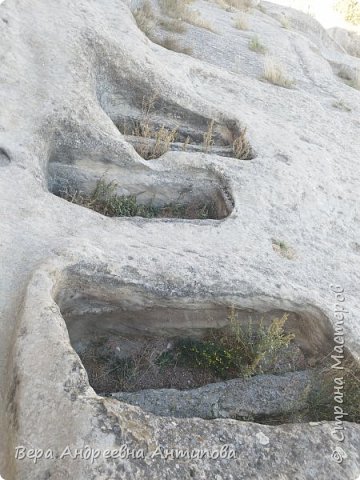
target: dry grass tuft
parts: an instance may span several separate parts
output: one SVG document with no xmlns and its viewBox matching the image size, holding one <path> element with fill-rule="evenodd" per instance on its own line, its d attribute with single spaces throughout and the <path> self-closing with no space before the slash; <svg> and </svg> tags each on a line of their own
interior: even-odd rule
<svg viewBox="0 0 360 480">
<path fill-rule="evenodd" d="M 205 153 L 208 153 L 211 149 L 214 144 L 213 135 L 214 137 L 214 120 L 212 120 L 209 122 L 208 129 L 203 135 L 203 144 Z"/>
<path fill-rule="evenodd" d="M 186 22 L 196 27 L 205 29 L 210 31 L 214 33 L 216 33 L 212 25 L 207 21 L 201 18 L 197 12 L 191 14 L 193 15 L 187 19 Z"/>
<path fill-rule="evenodd" d="M 234 27 L 240 30 L 247 30 L 249 29 L 249 25 L 247 16 L 243 15 L 238 15 L 234 21 Z"/>
<path fill-rule="evenodd" d="M 273 84 L 279 86 L 286 88 L 290 88 L 294 86 L 295 82 L 292 78 L 289 77 L 284 66 L 276 59 L 270 56 L 266 56 L 264 64 L 264 76 L 263 74 L 264 79 Z"/>
<path fill-rule="evenodd" d="M 173 19 L 161 18 L 163 19 L 159 19 L 158 24 L 164 29 L 171 32 L 180 33 L 185 33 L 187 29 L 186 26 L 181 20 L 177 19 Z"/>
<path fill-rule="evenodd" d="M 249 0 L 218 0 L 217 2 L 222 8 L 227 9 L 231 9 L 233 8 L 244 11 L 248 11 L 251 10 L 252 6 L 252 2 Z"/>
<path fill-rule="evenodd" d="M 321 369 L 314 377 L 308 397 L 308 407 L 307 418 L 313 421 L 322 421 L 326 420 L 330 421 L 334 421 L 334 405 L 341 404 L 344 412 L 346 412 L 346 421 L 360 423 L 360 368 L 358 363 L 353 359 L 346 355 L 339 369 L 333 367 L 334 362 L 329 366 L 329 358 L 325 358 Z"/>
<path fill-rule="evenodd" d="M 184 20 L 189 14 L 188 6 L 193 3 L 193 0 L 159 0 L 159 4 L 162 12 L 171 17 Z"/>
<path fill-rule="evenodd" d="M 154 30 L 156 25 L 156 19 L 152 9 L 151 3 L 147 0 L 145 0 L 141 7 L 137 8 L 133 13 L 136 22 L 139 28 L 148 38 L 152 39 Z"/>
<path fill-rule="evenodd" d="M 282 28 L 286 29 L 290 29 L 291 25 L 291 21 L 289 17 L 285 15 L 282 15 L 280 18 L 280 23 L 282 27 Z"/>
<path fill-rule="evenodd" d="M 264 54 L 267 52 L 267 48 L 265 46 L 257 36 L 254 36 L 249 42 L 248 46 L 250 50 L 255 52 L 257 53 Z"/>
<path fill-rule="evenodd" d="M 160 18 L 156 17 L 148 0 L 145 0 L 141 7 L 137 8 L 133 13 L 134 17 L 139 28 L 151 41 L 166 48 L 180 53 L 184 53 L 190 55 L 192 54 L 192 49 L 181 45 L 174 39 L 168 36 L 162 39 L 159 35 L 155 35 L 155 30 L 157 26 L 174 33 L 184 33 L 186 30 L 186 26 L 181 18 Z M 179 12 L 183 10 L 184 6 L 179 7 Z M 168 5 L 170 6 L 171 1 Z"/>
<path fill-rule="evenodd" d="M 118 129 L 123 135 L 132 136 L 131 142 L 136 150 L 144 159 L 149 160 L 158 158 L 171 149 L 174 143 L 178 144 L 176 148 L 181 147 L 180 142 L 182 143 L 182 150 L 186 151 L 193 140 L 188 136 L 184 137 L 181 133 L 181 128 L 165 128 L 164 124 L 160 127 L 154 122 L 153 112 L 156 111 L 157 94 L 153 94 L 149 98 L 144 97 L 142 103 L 140 118 L 135 121 L 124 121 L 123 125 L 118 125 Z M 232 139 L 226 139 L 227 148 L 231 148 L 235 158 L 246 160 L 254 159 L 254 153 L 247 137 L 247 128 L 240 129 L 240 133 L 232 133 Z M 210 153 L 215 144 L 216 130 L 215 119 L 210 119 L 208 125 L 207 129 L 203 134 L 202 148 L 205 153 Z"/>
<path fill-rule="evenodd" d="M 233 145 L 233 151 L 235 155 L 236 158 L 244 160 L 249 160 L 253 158 L 254 156 L 252 148 L 249 141 L 247 137 L 247 130 L 245 127 L 241 132 L 239 136 L 234 140 Z"/>
<path fill-rule="evenodd" d="M 215 0 L 215 3 L 221 8 L 225 10 L 231 10 L 231 8 L 227 2 L 226 0 Z"/>
<path fill-rule="evenodd" d="M 155 159 L 160 157 L 170 150 L 171 144 L 176 140 L 177 130 L 176 128 L 170 130 L 162 126 L 158 129 L 152 129 L 149 125 L 141 124 L 141 134 L 135 130 L 134 134 L 142 138 L 142 140 L 138 142 L 134 148 L 144 159 L 149 160 Z"/>
<path fill-rule="evenodd" d="M 182 21 L 197 27 L 206 29 L 210 31 L 213 31 L 211 24 L 201 18 L 198 12 L 189 10 L 188 6 L 193 3 L 194 0 L 159 0 L 159 4 L 162 12 L 166 15 L 179 21 Z"/>
<path fill-rule="evenodd" d="M 154 140 L 153 142 L 149 142 L 145 143 L 138 147 L 138 153 L 144 158 L 148 160 L 155 159 L 160 157 L 170 150 L 170 146 L 176 140 L 177 132 L 177 128 L 170 130 L 161 125 L 160 129 L 152 131 L 151 129 L 149 132 L 149 137 L 142 137 L 145 138 L 150 138 Z"/>
<path fill-rule="evenodd" d="M 186 27 L 182 20 L 173 18 L 168 19 L 164 18 L 156 18 L 153 12 L 151 5 L 149 1 L 145 1 L 142 6 L 137 9 L 133 12 L 134 17 L 138 26 L 151 41 L 169 50 L 190 55 L 192 54 L 192 49 L 189 47 L 182 46 L 176 39 L 169 36 L 163 38 L 158 35 L 155 35 L 155 29 L 157 25 L 169 31 L 177 33 L 183 33 L 186 31 Z"/>
<path fill-rule="evenodd" d="M 155 109 L 155 105 L 157 100 L 157 95 L 154 94 L 147 98 L 144 97 L 142 102 L 141 117 L 133 124 L 129 125 L 126 123 L 118 126 L 119 130 L 125 135 L 131 135 L 139 138 L 134 147 L 138 154 L 142 156 L 145 160 L 150 160 L 158 158 L 170 150 L 171 144 L 176 141 L 177 135 L 177 128 L 168 129 L 164 126 L 158 127 L 153 126 L 151 119 L 152 114 Z"/>
<path fill-rule="evenodd" d="M 254 158 L 254 153 L 252 149 L 251 145 L 247 137 L 247 130 L 245 127 L 240 133 L 233 141 L 229 146 L 231 146 L 235 158 L 245 160 L 249 160 Z M 213 119 L 209 123 L 207 131 L 203 135 L 203 148 L 205 153 L 210 153 L 215 143 L 214 138 L 214 129 L 215 123 Z"/>
</svg>

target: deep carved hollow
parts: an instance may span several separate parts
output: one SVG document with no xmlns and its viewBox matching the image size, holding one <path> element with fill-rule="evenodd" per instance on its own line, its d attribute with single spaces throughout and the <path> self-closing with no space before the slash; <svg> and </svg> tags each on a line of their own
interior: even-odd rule
<svg viewBox="0 0 360 480">
<path fill-rule="evenodd" d="M 328 318 L 316 308 L 310 305 L 298 306 L 279 299 L 260 300 L 258 311 L 253 299 L 251 308 L 236 307 L 237 319 L 242 327 L 252 326 L 254 330 L 272 325 L 274 318 L 280 319 L 285 313 L 288 317 L 284 333 L 295 334 L 295 340 L 282 349 L 272 371 L 264 371 L 270 364 L 263 364 L 260 370 L 251 372 L 253 376 L 216 378 L 201 366 L 195 371 L 187 365 L 171 365 L 172 371 L 167 370 L 168 355 L 177 340 L 203 341 L 209 332 L 222 335 L 231 325 L 229 302 L 219 295 L 217 300 L 192 297 L 178 293 L 170 295 L 164 285 L 154 289 L 144 288 L 138 283 L 124 283 L 118 275 L 113 276 L 105 265 L 96 267 L 91 264 L 80 264 L 69 268 L 58 287 L 55 298 L 67 326 L 71 343 L 87 371 L 90 383 L 98 394 L 112 397 L 124 402 L 139 406 L 144 410 L 160 416 L 199 417 L 206 419 L 229 418 L 255 421 L 268 424 L 325 420 L 333 415 L 332 396 L 334 371 L 326 360 L 333 349 L 334 330 Z M 358 366 L 350 354 L 346 352 L 346 406 L 350 412 L 348 420 L 358 422 L 357 402 L 359 386 L 357 382 Z M 138 369 L 139 354 L 142 359 L 146 353 L 148 362 L 145 370 Z"/>
<path fill-rule="evenodd" d="M 286 331 L 295 333 L 296 342 L 282 352 L 281 360 L 269 374 L 246 380 L 231 376 L 225 379 L 206 370 L 186 368 L 182 365 L 167 367 L 167 356 L 178 340 L 203 340 L 209 332 L 221 334 L 229 328 L 229 308 L 222 304 L 195 301 L 190 298 L 174 299 L 155 295 L 139 288 L 127 285 L 114 288 L 114 282 L 109 278 L 100 286 L 91 286 L 88 280 L 76 281 L 59 293 L 57 300 L 68 328 L 71 344 L 80 357 L 88 373 L 90 383 L 98 394 L 111 395 L 120 400 L 133 403 L 160 415 L 192 416 L 194 398 L 221 395 L 221 401 L 227 409 L 217 412 L 204 403 L 195 415 L 205 418 L 219 418 L 223 416 L 234 418 L 251 418 L 252 406 L 248 409 L 232 407 L 237 404 L 236 396 L 253 388 L 260 389 L 260 398 L 266 398 L 268 389 L 271 393 L 277 384 L 280 391 L 279 396 L 272 400 L 273 404 L 262 407 L 261 402 L 255 417 L 265 423 L 280 421 L 294 421 L 294 409 L 306 408 L 301 393 L 309 384 L 311 376 L 309 364 L 313 370 L 314 363 L 330 352 L 332 331 L 327 320 L 314 310 L 308 309 L 307 313 L 270 309 L 263 313 L 253 310 L 237 309 L 238 318 L 241 325 L 249 325 L 250 319 L 255 329 L 261 324 L 269 325 L 273 319 L 288 314 Z M 147 351 L 151 360 L 146 370 L 136 370 L 136 379 L 133 372 L 134 362 Z M 171 410 L 177 390 L 179 393 L 179 408 Z M 156 405 L 165 400 L 164 413 L 159 412 Z M 287 406 L 291 398 L 295 403 Z M 157 363 L 159 357 L 163 363 Z"/>
<path fill-rule="evenodd" d="M 245 160 L 249 160 L 254 158 L 254 154 L 246 137 L 246 129 L 237 131 L 236 127 L 230 128 L 210 120 L 205 130 L 195 129 L 188 126 L 184 126 L 176 122 L 176 120 L 161 120 L 152 118 L 145 121 L 134 117 L 127 118 L 123 117 L 116 125 L 127 141 L 132 144 L 135 149 L 144 159 L 149 160 L 158 158 L 168 151 L 180 151 L 192 153 L 201 153 L 214 154 L 225 157 L 234 157 Z"/>
<path fill-rule="evenodd" d="M 247 137 L 247 129 L 234 120 L 227 119 L 217 121 L 183 107 L 162 97 L 159 92 L 134 87 L 125 80 L 114 85 L 103 79 L 98 90 L 98 99 L 101 106 L 127 140 L 143 158 L 149 160 L 161 157 L 167 150 L 194 152 L 203 152 L 228 157 L 233 157 L 244 160 L 250 160 L 255 158 L 255 153 Z M 106 90 L 102 87 L 107 84 Z"/>
<path fill-rule="evenodd" d="M 65 164 L 55 159 L 50 162 L 48 169 L 48 188 L 51 193 L 67 200 L 92 209 L 109 216 L 143 216 L 147 218 L 157 217 L 161 218 L 208 219 L 218 220 L 226 218 L 233 210 L 234 204 L 231 194 L 224 180 L 212 172 L 191 168 L 186 172 L 177 174 L 167 171 L 158 174 L 150 170 L 136 171 L 130 171 L 124 168 L 116 168 L 113 176 L 108 172 L 106 180 L 99 176 L 98 170 L 93 168 L 90 161 L 86 166 L 77 161 L 73 164 Z M 132 213 L 127 213 L 129 209 L 107 210 L 103 208 L 98 208 L 92 200 L 99 185 L 103 185 L 105 193 L 102 197 L 100 207 L 113 202 L 115 194 L 115 203 L 123 203 L 137 206 L 131 209 Z"/>
<path fill-rule="evenodd" d="M 108 394 L 119 391 L 135 391 L 144 389 L 175 388 L 181 390 L 198 387 L 239 377 L 239 371 L 222 369 L 222 363 L 227 360 L 225 355 L 231 355 L 231 350 L 221 348 L 221 341 L 231 335 L 228 318 L 228 309 L 214 306 L 206 306 L 202 308 L 180 308 L 158 307 L 137 311 L 128 310 L 80 315 L 65 315 L 72 344 L 82 360 L 88 372 L 91 385 L 99 394 Z M 282 358 L 267 367 L 270 372 L 279 374 L 306 368 L 306 363 L 304 355 L 295 343 L 281 349 Z M 193 349 L 204 348 L 204 364 L 198 365 L 192 357 Z M 274 318 L 274 314 L 267 314 L 267 320 Z M 225 357 L 217 360 L 219 354 Z M 247 319 L 252 317 L 248 312 Z M 247 316 L 242 313 L 244 320 Z"/>
</svg>

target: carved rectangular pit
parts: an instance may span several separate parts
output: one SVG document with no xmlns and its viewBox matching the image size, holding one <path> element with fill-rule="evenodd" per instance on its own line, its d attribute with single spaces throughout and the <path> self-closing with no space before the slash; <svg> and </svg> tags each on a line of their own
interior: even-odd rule
<svg viewBox="0 0 360 480">
<path fill-rule="evenodd" d="M 205 358 L 209 351 L 211 356 L 226 355 L 231 347 L 222 348 L 220 343 L 229 342 L 229 337 L 235 335 L 233 323 L 235 313 L 237 323 L 242 324 L 245 333 L 250 321 L 255 334 L 262 321 L 264 331 L 275 318 L 280 318 L 285 312 L 275 311 L 264 314 L 242 310 L 232 311 L 229 307 L 212 304 L 192 305 L 187 303 L 171 305 L 166 301 L 150 305 L 130 305 L 127 299 L 123 305 L 106 304 L 90 299 L 78 299 L 73 305 L 64 308 L 63 315 L 68 328 L 72 345 L 79 355 L 88 373 L 90 383 L 98 393 L 105 395 L 118 391 L 133 391 L 150 388 L 174 388 L 183 389 L 192 388 L 237 377 L 239 372 L 234 370 L 225 371 L 206 364 L 197 365 L 197 357 L 190 357 L 193 348 L 201 348 L 201 358 Z M 306 368 L 305 357 L 298 344 L 292 343 L 288 347 L 282 348 L 280 358 L 273 364 L 263 364 L 267 370 L 278 373 Z M 297 316 L 290 313 L 288 323 L 292 328 Z"/>
<path fill-rule="evenodd" d="M 225 218 L 233 211 L 234 203 L 229 188 L 223 178 L 211 171 L 202 170 L 198 168 L 189 168 L 181 172 L 163 171 L 158 172 L 148 169 L 139 170 L 116 167 L 111 168 L 104 165 L 101 158 L 88 156 L 86 160 L 81 157 L 72 157 L 66 154 L 65 157 L 54 156 L 48 167 L 48 187 L 50 192 L 73 203 L 89 208 L 109 216 L 138 216 L 148 218 L 172 218 L 205 220 L 206 219 L 220 220 Z M 99 197 L 95 195 L 100 184 L 104 191 L 100 204 L 107 206 L 121 203 L 124 208 L 119 209 L 119 213 L 111 213 L 107 208 L 97 208 Z M 71 164 L 62 162 L 71 161 Z"/>
<path fill-rule="evenodd" d="M 274 308 L 263 312 L 247 309 L 229 307 L 226 303 L 158 295 L 135 286 L 125 285 L 105 275 L 102 282 L 98 273 L 86 278 L 76 270 L 72 282 L 59 292 L 56 299 L 68 328 L 71 343 L 87 371 L 90 384 L 98 394 L 136 405 L 149 412 L 165 416 L 213 418 L 231 418 L 271 423 L 317 420 L 328 413 L 309 410 L 311 396 L 326 393 L 330 383 L 323 377 L 318 377 L 316 362 L 324 359 L 331 349 L 331 328 L 327 319 L 314 309 L 308 308 L 306 313 L 287 312 Z M 291 331 L 295 336 L 295 341 L 282 345 L 275 359 L 265 355 L 250 373 L 246 370 L 219 370 L 217 364 L 215 370 L 206 355 L 210 354 L 212 361 L 220 351 L 220 358 L 229 346 L 234 335 L 233 319 L 236 313 L 237 325 L 244 329 L 250 327 L 255 334 L 253 339 L 284 315 L 288 317 L 282 332 L 286 337 Z M 193 356 L 192 347 L 199 348 L 205 357 Z M 194 363 L 194 359 L 202 358 L 199 364 Z M 246 368 L 252 364 L 244 362 Z"/>
</svg>

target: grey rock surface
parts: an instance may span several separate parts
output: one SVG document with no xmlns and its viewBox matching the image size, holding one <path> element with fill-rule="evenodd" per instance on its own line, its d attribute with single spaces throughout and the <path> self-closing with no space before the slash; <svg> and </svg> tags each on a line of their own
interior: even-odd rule
<svg viewBox="0 0 360 480">
<path fill-rule="evenodd" d="M 144 390 L 136 392 L 119 392 L 112 394 L 112 397 L 129 404 L 140 407 L 144 411 L 160 416 L 170 416 L 180 418 L 186 418 L 197 417 L 205 419 L 228 418 L 242 420 L 281 416 L 298 412 L 306 408 L 307 395 L 312 379 L 311 373 L 304 371 L 292 372 L 282 375 L 259 375 L 246 379 L 236 379 L 207 385 L 196 389 L 184 390 L 168 389 Z"/>
<path fill-rule="evenodd" d="M 352 32 L 345 29 L 337 27 L 332 27 L 334 28 L 328 30 L 329 35 L 351 55 L 359 57 L 360 55 L 360 32 Z"/>
<path fill-rule="evenodd" d="M 344 305 L 346 346 L 357 360 L 360 354 L 359 293 L 360 252 L 359 169 L 360 93 L 334 74 L 334 65 L 360 69 L 360 60 L 346 54 L 315 21 L 294 22 L 289 30 L 281 27 L 278 17 L 285 9 L 267 4 L 268 12 L 252 11 L 249 32 L 233 28 L 234 15 L 211 2 L 199 1 L 194 4 L 215 31 L 190 26 L 182 39 L 193 47 L 193 56 L 179 54 L 152 43 L 137 27 L 126 0 L 5 0 L 0 6 L 0 370 L 0 475 L 8 480 L 125 479 L 282 479 L 357 480 L 360 474 L 360 425 L 344 422 L 344 441 L 339 443 L 333 435 L 335 422 L 268 426 L 228 419 L 207 420 L 158 417 L 120 401 L 97 397 L 71 344 L 63 315 L 95 313 L 118 312 L 166 305 L 175 309 L 236 306 L 247 316 L 260 317 L 289 311 L 291 327 L 302 347 L 315 358 L 332 348 L 337 305 Z M 257 157 L 248 162 L 212 154 L 175 151 L 149 163 L 143 160 L 114 125 L 126 118 L 138 118 L 143 96 L 156 92 L 160 93 L 159 123 L 178 121 L 195 135 L 203 132 L 212 118 L 216 121 L 221 139 L 245 126 Z M 136 193 L 161 204 L 182 197 L 222 198 L 227 217 L 220 220 L 147 220 L 140 218 L 108 218 L 53 195 L 54 182 L 69 179 L 88 190 L 100 178 L 117 181 L 119 193 Z M 263 81 L 263 56 L 248 49 L 248 42 L 257 34 L 273 55 L 280 59 L 297 84 L 293 89 L 280 88 Z M 162 458 L 157 449 L 217 449 L 229 444 L 237 458 Z M 144 458 L 111 458 L 101 455 L 93 462 L 80 456 L 62 455 L 68 445 L 72 453 L 86 446 L 103 451 L 123 446 L 145 452 Z M 15 449 L 19 445 L 53 451 L 48 459 L 15 459 Z M 295 251 L 291 259 L 274 248 L 274 238 Z M 341 446 L 342 463 L 333 461 Z M 339 103 L 349 105 L 348 111 L 333 107 Z M 343 301 L 333 290 L 344 292 Z"/>
</svg>

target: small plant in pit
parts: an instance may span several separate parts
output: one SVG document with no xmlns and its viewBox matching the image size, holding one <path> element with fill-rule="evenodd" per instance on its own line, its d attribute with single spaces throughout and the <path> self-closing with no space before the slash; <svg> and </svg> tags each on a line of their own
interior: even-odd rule
<svg viewBox="0 0 360 480">
<path fill-rule="evenodd" d="M 360 367 L 353 359 L 345 358 L 340 369 L 334 369 L 329 363 L 329 357 L 322 361 L 322 366 L 315 375 L 307 393 L 307 411 L 303 413 L 307 421 L 335 421 L 334 406 L 341 406 L 345 414 L 344 421 L 348 421 L 360 423 Z M 331 359 L 332 365 L 335 363 Z"/>
<path fill-rule="evenodd" d="M 90 195 L 84 195 L 77 191 L 71 194 L 67 192 L 62 192 L 61 197 L 62 197 L 71 202 L 93 210 L 106 216 L 113 217 L 130 216 L 128 217 L 138 216 L 142 216 L 147 218 L 151 218 L 155 217 L 157 212 L 155 208 L 151 206 L 141 205 L 138 204 L 135 196 L 120 196 L 116 194 L 116 190 L 117 186 L 115 182 L 107 182 L 101 178 L 97 183 L 95 189 Z"/>
<path fill-rule="evenodd" d="M 161 156 L 171 149 L 173 143 L 178 143 L 181 136 L 177 127 L 170 128 L 154 126 L 152 119 L 152 115 L 156 108 L 157 94 L 154 94 L 147 98 L 143 97 L 140 119 L 133 122 L 124 121 L 122 125 L 118 125 L 119 131 L 125 135 L 138 138 L 130 140 L 137 152 L 146 160 L 152 160 Z M 254 153 L 247 137 L 247 129 L 243 128 L 240 132 L 229 145 L 232 149 L 235 158 L 246 160 L 254 159 Z M 215 143 L 215 122 L 212 118 L 208 124 L 208 128 L 203 134 L 203 140 L 202 145 L 205 153 L 210 153 Z M 187 136 L 183 141 L 182 150 L 186 152 L 192 141 L 191 137 Z"/>
<path fill-rule="evenodd" d="M 175 38 L 169 36 L 165 36 L 167 37 L 158 40 L 154 40 L 154 42 L 160 45 L 169 50 L 171 50 L 178 53 L 182 53 L 187 55 L 191 55 L 193 52 L 192 48 L 181 45 Z"/>
<path fill-rule="evenodd" d="M 272 246 L 274 251 L 278 253 L 282 256 L 292 261 L 295 257 L 295 253 L 294 249 L 287 245 L 284 241 L 275 239 L 273 239 L 272 242 Z"/>
<path fill-rule="evenodd" d="M 220 334 L 213 329 L 206 338 L 200 340 L 196 339 L 181 339 L 176 344 L 172 356 L 167 352 L 165 357 L 160 357 L 159 362 L 169 362 L 174 361 L 179 365 L 189 368 L 195 367 L 211 371 L 224 379 L 240 376 L 247 376 L 262 372 L 262 365 L 273 365 L 282 349 L 287 348 L 295 336 L 284 332 L 284 326 L 287 319 L 287 314 L 279 319 L 274 319 L 268 327 L 262 324 L 254 326 L 250 321 L 246 328 L 238 322 L 235 308 L 231 308 L 229 314 L 230 330 Z"/>
<path fill-rule="evenodd" d="M 249 160 L 253 158 L 254 156 L 253 150 L 247 137 L 247 128 L 244 128 L 240 133 L 238 137 L 237 136 L 233 142 L 233 151 L 235 155 L 236 158 L 245 160 Z"/>
<path fill-rule="evenodd" d="M 69 193 L 68 191 L 61 192 L 60 196 L 71 202 L 93 210 L 106 216 L 113 217 L 133 217 L 138 216 L 146 218 L 176 218 L 199 219 L 216 218 L 216 207 L 212 204 L 207 204 L 195 203 L 186 205 L 174 203 L 161 207 L 157 207 L 150 205 L 138 204 L 135 196 L 121 196 L 116 193 L 117 186 L 115 182 L 107 182 L 103 179 L 100 179 L 91 195 L 85 195 L 78 192 Z"/>
<path fill-rule="evenodd" d="M 334 101 L 332 105 L 333 105 L 333 107 L 346 112 L 350 112 L 352 111 L 351 107 L 348 106 L 343 99 L 339 99 L 341 100 Z"/>
<path fill-rule="evenodd" d="M 119 130 L 124 134 L 139 137 L 141 139 L 133 145 L 135 149 L 144 159 L 149 160 L 158 158 L 170 150 L 171 144 L 177 140 L 177 126 L 171 129 L 167 128 L 163 125 L 160 127 L 154 127 L 151 121 L 151 116 L 155 108 L 157 98 L 157 94 L 153 94 L 149 98 L 144 97 L 142 102 L 141 115 L 139 120 L 129 125 L 125 120 L 124 125 L 118 125 Z"/>
<path fill-rule="evenodd" d="M 257 53 L 264 54 L 265 54 L 267 50 L 265 46 L 260 40 L 258 36 L 254 36 L 249 42 L 249 49 Z"/>
<path fill-rule="evenodd" d="M 203 141 L 204 149 L 205 153 L 208 153 L 211 149 L 214 144 L 213 135 L 214 137 L 214 120 L 212 120 L 209 122 L 208 129 L 203 135 Z"/>
<path fill-rule="evenodd" d="M 245 160 L 249 160 L 254 158 L 254 153 L 247 137 L 247 127 L 241 130 L 239 136 L 235 137 L 231 145 L 234 156 L 239 159 Z M 208 125 L 208 129 L 203 135 L 203 147 L 205 153 L 210 153 L 215 142 L 214 139 L 214 127 L 215 123 L 214 120 L 211 120 Z"/>
<path fill-rule="evenodd" d="M 280 318 L 274 318 L 268 326 L 264 325 L 262 319 L 259 325 L 254 325 L 251 320 L 246 327 L 242 326 L 238 320 L 235 308 L 232 307 L 229 314 L 230 330 L 233 335 L 227 336 L 222 340 L 223 344 L 230 346 L 234 345 L 236 349 L 242 352 L 241 356 L 246 365 L 244 372 L 249 376 L 262 371 L 262 364 L 264 361 L 268 365 L 272 365 L 283 349 L 287 348 L 295 336 L 290 333 L 286 333 L 284 328 L 289 315 L 285 314 Z"/>
</svg>

